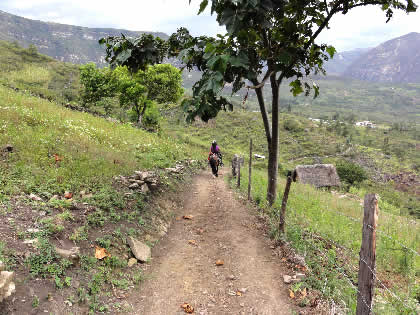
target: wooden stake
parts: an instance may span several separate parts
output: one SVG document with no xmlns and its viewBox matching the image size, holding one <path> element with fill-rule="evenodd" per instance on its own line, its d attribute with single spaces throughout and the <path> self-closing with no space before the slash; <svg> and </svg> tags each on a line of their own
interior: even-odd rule
<svg viewBox="0 0 420 315">
<path fill-rule="evenodd" d="M 238 164 L 237 177 L 238 175 L 237 180 L 237 185 L 238 189 L 240 187 L 241 177 L 241 164 L 239 160 Z"/>
<path fill-rule="evenodd" d="M 248 200 L 251 200 L 251 186 L 252 164 L 252 137 L 250 140 L 250 145 L 249 162 L 249 170 L 248 187 Z"/>
<path fill-rule="evenodd" d="M 284 234 L 285 230 L 285 215 L 288 198 L 292 181 L 292 172 L 288 172 L 287 179 L 287 181 L 283 197 L 282 202 L 281 210 L 280 214 L 279 231 L 281 234 Z"/>
<path fill-rule="evenodd" d="M 374 293 L 374 288 L 376 253 L 376 229 L 379 209 L 378 208 L 378 195 L 374 194 L 366 194 L 364 201 L 364 215 L 362 233 L 362 243 L 360 253 L 358 281 L 358 292 L 356 314 L 361 315 L 372 314 L 372 305 Z"/>
</svg>

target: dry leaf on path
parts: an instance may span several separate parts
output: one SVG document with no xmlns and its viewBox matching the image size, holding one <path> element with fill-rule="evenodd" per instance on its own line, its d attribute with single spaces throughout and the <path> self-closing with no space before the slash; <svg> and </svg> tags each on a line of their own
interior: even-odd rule
<svg viewBox="0 0 420 315">
<path fill-rule="evenodd" d="M 189 303 L 185 303 L 181 305 L 181 309 L 182 307 L 186 313 L 193 313 L 194 311 L 194 307 L 192 307 Z"/>
<path fill-rule="evenodd" d="M 289 294 L 290 298 L 294 299 L 295 297 L 295 295 L 293 291 L 291 290 L 289 290 Z"/>
<path fill-rule="evenodd" d="M 241 291 L 237 291 L 236 294 L 238 296 L 242 296 L 242 292 Z"/>
<path fill-rule="evenodd" d="M 101 260 L 105 258 L 106 257 L 111 257 L 111 254 L 104 248 L 97 246 L 95 248 L 95 258 L 98 258 L 96 259 Z"/>
<path fill-rule="evenodd" d="M 216 266 L 220 266 L 224 265 L 224 262 L 223 261 L 219 259 L 220 260 L 218 260 L 215 262 Z"/>
<path fill-rule="evenodd" d="M 191 215 L 185 215 L 184 214 L 183 219 L 188 220 L 192 220 L 193 218 L 193 216 Z"/>
<path fill-rule="evenodd" d="M 188 243 L 192 245 L 197 246 L 197 242 L 194 240 L 189 240 Z"/>
<path fill-rule="evenodd" d="M 300 291 L 300 292 L 302 296 L 302 297 L 306 297 L 307 293 L 307 291 L 306 286 L 304 289 Z"/>
<path fill-rule="evenodd" d="M 69 192 L 65 192 L 64 197 L 67 199 L 71 199 L 73 197 L 73 193 Z"/>
</svg>

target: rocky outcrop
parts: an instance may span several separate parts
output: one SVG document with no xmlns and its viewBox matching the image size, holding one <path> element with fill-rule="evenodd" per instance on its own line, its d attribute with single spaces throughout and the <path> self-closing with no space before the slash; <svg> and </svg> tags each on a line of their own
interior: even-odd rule
<svg viewBox="0 0 420 315">
<path fill-rule="evenodd" d="M 364 54 L 351 64 L 344 73 L 345 76 L 367 81 L 400 83 L 407 82 L 413 83 L 420 82 L 420 34 L 415 32 L 393 39 L 382 44 Z"/>
<path fill-rule="evenodd" d="M 45 54 L 58 60 L 68 62 L 79 64 L 84 64 L 90 62 L 94 62 L 99 65 L 106 64 L 105 59 L 105 49 L 99 45 L 98 39 L 109 36 L 120 36 L 122 32 L 128 37 L 137 37 L 143 33 L 149 33 L 165 39 L 169 37 L 165 33 L 155 32 L 135 32 L 121 29 L 103 28 L 91 28 L 38 21 L 21 17 L 0 11 L 0 40 L 5 40 L 11 42 L 17 42 L 22 46 L 26 47 L 31 44 L 35 45 L 40 53 Z"/>
<path fill-rule="evenodd" d="M 0 302 L 9 297 L 15 292 L 15 285 L 13 281 L 14 277 L 14 272 L 12 272 L 4 271 L 5 267 L 4 263 L 0 261 Z"/>
<path fill-rule="evenodd" d="M 161 176 L 157 172 L 153 171 L 135 171 L 133 175 L 129 176 L 122 176 L 122 175 L 114 177 L 114 181 L 133 190 L 139 191 L 145 194 L 152 192 L 158 189 L 160 184 L 161 184 L 159 176 Z M 162 170 L 162 174 L 166 173 L 168 175 L 173 176 L 182 175 L 186 170 L 186 166 L 193 166 L 199 163 L 197 160 L 186 160 L 185 165 L 179 163 L 174 167 Z"/>
</svg>

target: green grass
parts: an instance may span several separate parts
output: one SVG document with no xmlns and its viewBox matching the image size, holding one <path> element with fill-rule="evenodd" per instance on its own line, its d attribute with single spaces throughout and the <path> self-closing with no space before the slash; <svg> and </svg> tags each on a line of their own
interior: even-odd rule
<svg viewBox="0 0 420 315">
<path fill-rule="evenodd" d="M 27 49 L 22 48 L 15 44 L 2 41 L 0 41 L 0 83 L 7 86 L 28 91 L 37 95 L 41 95 L 47 99 L 54 100 L 61 102 L 74 102 L 78 100 L 80 87 L 79 78 L 79 70 L 78 66 L 68 63 L 60 62 L 54 59 Z"/>
<path fill-rule="evenodd" d="M 186 145 L 169 138 L 133 128 L 130 124 L 113 123 L 86 113 L 75 112 L 58 106 L 50 102 L 18 93 L 4 87 L 0 87 L 0 143 L 13 145 L 15 153 L 10 154 L 7 160 L 0 162 L 0 194 L 12 194 L 20 192 L 39 192 L 62 193 L 66 190 L 76 192 L 88 188 L 98 189 L 109 184 L 115 175 L 125 175 L 139 169 L 162 168 L 172 166 L 178 160 L 196 156 L 196 151 L 191 151 Z M 53 154 L 62 157 L 62 161 L 56 164 Z"/>
<path fill-rule="evenodd" d="M 343 300 L 351 312 L 355 311 L 356 293 L 342 275 L 343 271 L 353 282 L 357 283 L 358 255 L 361 245 L 362 217 L 363 209 L 358 200 L 354 200 L 347 198 L 339 198 L 331 193 L 318 190 L 311 186 L 293 182 L 289 197 L 286 220 L 286 238 L 299 253 L 306 256 L 306 260 L 312 272 L 310 277 L 306 280 L 306 285 L 320 290 L 323 280 L 329 288 L 322 291 L 325 295 L 334 298 L 338 301 Z M 420 242 L 418 222 L 412 219 L 380 211 L 378 225 L 376 256 L 377 270 L 380 280 L 385 281 L 398 296 L 405 301 L 409 308 L 398 304 L 398 299 L 393 298 L 377 285 L 376 294 L 378 300 L 380 295 L 384 300 L 375 304 L 377 313 L 386 314 L 393 314 L 396 310 L 402 314 L 409 314 L 411 309 L 415 307 L 419 289 L 418 278 L 420 274 L 420 257 L 402 247 L 400 243 L 420 253 Z M 279 196 L 272 209 L 265 206 L 266 189 L 267 185 L 265 172 L 260 170 L 254 170 L 252 178 L 252 199 L 263 208 L 269 217 L 272 238 L 282 238 L 278 231 L 279 213 L 285 181 L 284 177 L 279 180 Z M 243 168 L 241 180 L 241 192 L 246 194 L 248 182 L 247 168 Z M 386 235 L 392 236 L 390 240 Z"/>
</svg>

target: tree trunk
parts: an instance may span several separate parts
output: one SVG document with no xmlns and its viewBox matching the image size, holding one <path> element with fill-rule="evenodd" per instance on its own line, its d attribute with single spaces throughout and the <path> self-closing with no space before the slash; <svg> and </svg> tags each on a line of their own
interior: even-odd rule
<svg viewBox="0 0 420 315">
<path fill-rule="evenodd" d="M 146 104 L 144 104 L 142 109 L 138 116 L 138 126 L 140 127 L 142 126 L 142 122 L 145 112 L 146 108 Z"/>
<path fill-rule="evenodd" d="M 279 86 L 276 81 L 276 75 L 272 74 L 270 78 L 272 93 L 272 133 L 271 142 L 269 145 L 268 170 L 267 200 L 270 206 L 274 205 L 277 195 L 277 185 L 278 163 L 278 153 L 279 131 Z"/>
</svg>

